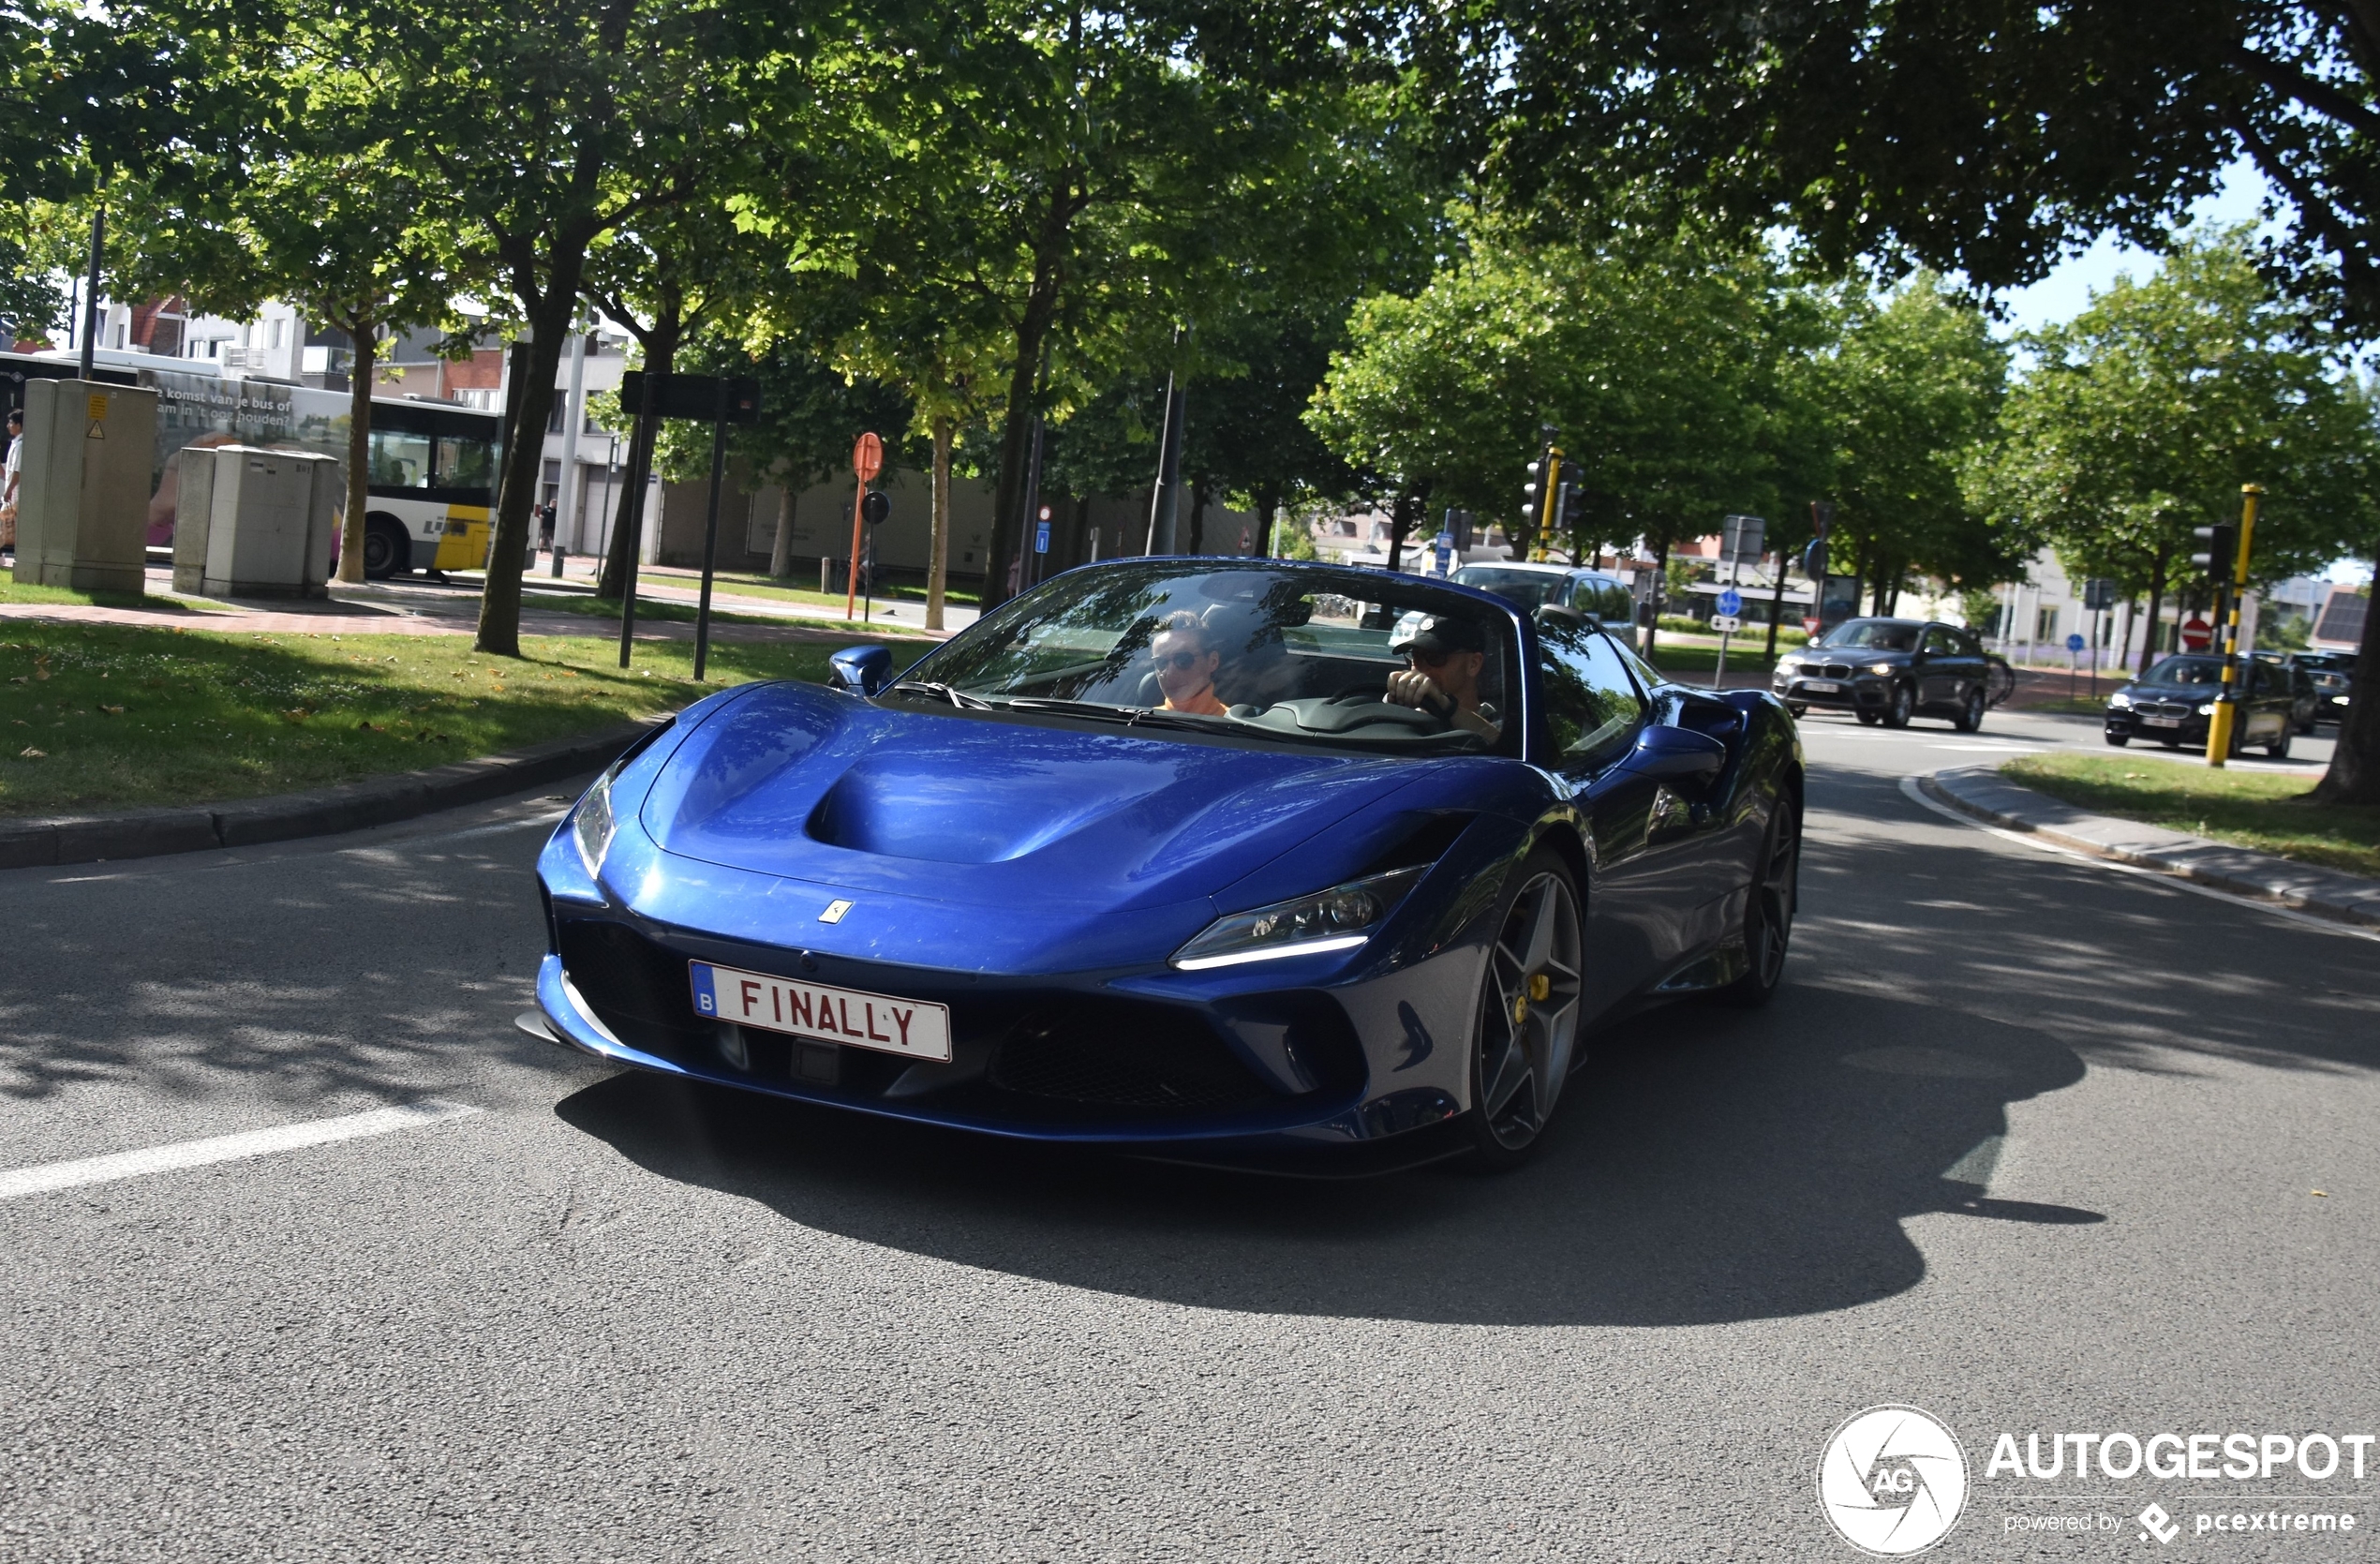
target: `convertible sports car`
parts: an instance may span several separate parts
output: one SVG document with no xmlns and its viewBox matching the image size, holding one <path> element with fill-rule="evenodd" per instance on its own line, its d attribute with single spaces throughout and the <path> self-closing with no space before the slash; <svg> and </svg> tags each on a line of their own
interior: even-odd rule
<svg viewBox="0 0 2380 1564">
<path fill-rule="evenodd" d="M 1586 1027 L 1647 996 L 1706 992 L 1758 1005 L 1778 985 L 1795 908 L 1803 781 L 1794 722 L 1770 693 L 1673 685 L 1577 612 L 1376 571 L 1257 560 L 1149 559 L 1071 570 L 990 613 L 895 679 L 884 647 L 838 653 L 838 689 L 755 682 L 703 699 L 608 768 L 554 834 L 539 862 L 551 944 L 537 988 L 547 1035 L 624 1065 L 994 1135 L 1117 1144 L 1155 1155 L 1322 1172 L 1370 1171 L 1466 1152 L 1495 1166 L 1525 1159 L 1554 1113 Z"/>
</svg>

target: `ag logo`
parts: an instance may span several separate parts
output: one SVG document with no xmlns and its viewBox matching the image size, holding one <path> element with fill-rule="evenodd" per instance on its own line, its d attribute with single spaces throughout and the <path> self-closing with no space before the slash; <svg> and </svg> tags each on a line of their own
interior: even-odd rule
<svg viewBox="0 0 2380 1564">
<path fill-rule="evenodd" d="M 1856 1549 L 1879 1557 L 1904 1557 L 1929 1549 L 1951 1530 L 1962 1508 L 1968 1483 L 1964 1452 L 1948 1428 L 1924 1411 L 1910 1407 L 1887 1405 L 1868 1408 L 1843 1422 L 1826 1443 L 1817 1475 L 1820 1505 L 1837 1532 Z"/>
</svg>

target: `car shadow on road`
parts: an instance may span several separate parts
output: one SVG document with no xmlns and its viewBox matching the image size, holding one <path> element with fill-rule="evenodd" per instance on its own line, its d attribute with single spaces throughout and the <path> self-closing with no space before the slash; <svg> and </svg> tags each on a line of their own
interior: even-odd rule
<svg viewBox="0 0 2380 1564">
<path fill-rule="evenodd" d="M 1792 986 L 1761 1016 L 1682 1004 L 1643 1014 L 1604 1035 L 1539 1158 L 1516 1174 L 1489 1178 L 1444 1167 L 1360 1182 L 1285 1181 L 1142 1162 L 1093 1152 L 1007 1143 L 631 1073 L 587 1088 L 558 1104 L 559 1117 L 661 1177 L 755 1200 L 799 1225 L 958 1263 L 1091 1289 L 1220 1309 L 1508 1325 L 1703 1323 L 1805 1314 L 1856 1305 L 1914 1287 L 1926 1268 L 1902 1222 L 1931 1212 L 2060 1227 L 2101 1220 L 2085 1209 L 1994 1199 L 1985 1192 L 2010 1103 L 2075 1083 L 2084 1068 L 2074 1051 L 2030 1030 L 1896 999 Z"/>
</svg>

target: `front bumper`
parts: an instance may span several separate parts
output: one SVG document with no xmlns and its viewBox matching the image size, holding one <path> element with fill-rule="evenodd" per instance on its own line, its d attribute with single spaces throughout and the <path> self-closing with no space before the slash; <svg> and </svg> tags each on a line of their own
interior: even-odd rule
<svg viewBox="0 0 2380 1564">
<path fill-rule="evenodd" d="M 2108 708 L 2104 714 L 2104 733 L 2109 737 L 2174 743 L 2203 749 L 2209 735 L 2211 719 L 2192 708 L 2178 714 L 2165 710 L 2142 711 L 2136 708 Z M 2171 725 L 2151 721 L 2155 716 L 2171 716 Z M 2163 708 L 2181 703 L 2156 703 Z"/>
<path fill-rule="evenodd" d="M 1839 678 L 1797 674 L 1773 678 L 1772 693 L 1778 700 L 1795 707 L 1844 710 L 1874 709 L 1881 712 L 1890 707 L 1893 678 L 1862 673 Z M 1835 688 L 1811 688 L 1813 681 Z"/>
</svg>

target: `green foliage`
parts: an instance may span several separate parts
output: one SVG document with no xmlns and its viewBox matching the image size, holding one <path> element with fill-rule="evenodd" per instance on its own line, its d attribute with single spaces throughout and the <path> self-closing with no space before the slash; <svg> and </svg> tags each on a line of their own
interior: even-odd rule
<svg viewBox="0 0 2380 1564">
<path fill-rule="evenodd" d="M 2257 650 L 2301 651 L 2310 648 L 2310 621 L 2304 615 L 2275 615 L 2259 618 L 2254 643 Z"/>
<path fill-rule="evenodd" d="M 1999 600 L 1989 588 L 1972 588 L 1960 592 L 1959 608 L 1962 623 L 1968 628 L 1982 632 L 1986 631 L 1996 622 L 2001 605 Z"/>
<path fill-rule="evenodd" d="M 2023 339 L 2035 363 L 2012 392 L 2002 416 L 2003 441 L 1969 473 L 1970 495 L 2010 535 L 2054 545 L 2071 577 L 2112 576 L 2128 591 L 2160 591 L 2186 569 L 2194 526 L 2239 520 L 2242 484 L 2260 484 L 2268 492 L 2254 539 L 2254 575 L 2268 581 L 2323 564 L 2345 552 L 2368 553 L 2380 537 L 2380 439 L 2366 390 L 2336 367 L 2343 348 L 2274 291 L 2238 233 L 2204 236 L 2183 245 L 2145 282 L 2123 278 L 2073 320 Z"/>
<path fill-rule="evenodd" d="M 1831 343 L 1825 350 L 1795 363 L 1799 394 L 1826 452 L 1837 511 L 1828 544 L 1832 571 L 1896 581 L 1911 568 L 1956 585 L 1987 584 L 2013 575 L 2019 562 L 1969 505 L 1961 488 L 1960 469 L 1993 426 L 2005 381 L 2006 357 L 1977 310 L 1954 296 L 1931 274 L 1922 274 L 1881 301 L 1863 289 L 1839 290 L 1832 299 Z"/>
<path fill-rule="evenodd" d="M 1382 294 L 1361 303 L 1307 421 L 1344 460 L 1510 526 L 1517 523 L 1525 464 L 1536 454 L 1540 423 L 1559 425 L 1563 448 L 1588 490 L 1591 541 L 1699 537 L 1729 511 L 1777 512 L 1782 483 L 1810 497 L 1796 468 L 1804 447 L 1792 411 L 1779 408 L 1783 363 L 1806 345 L 1809 308 L 1762 257 L 1680 241 L 1621 250 L 1534 241 L 1490 222 L 1474 224 L 1467 252 L 1411 298 Z"/>
</svg>

